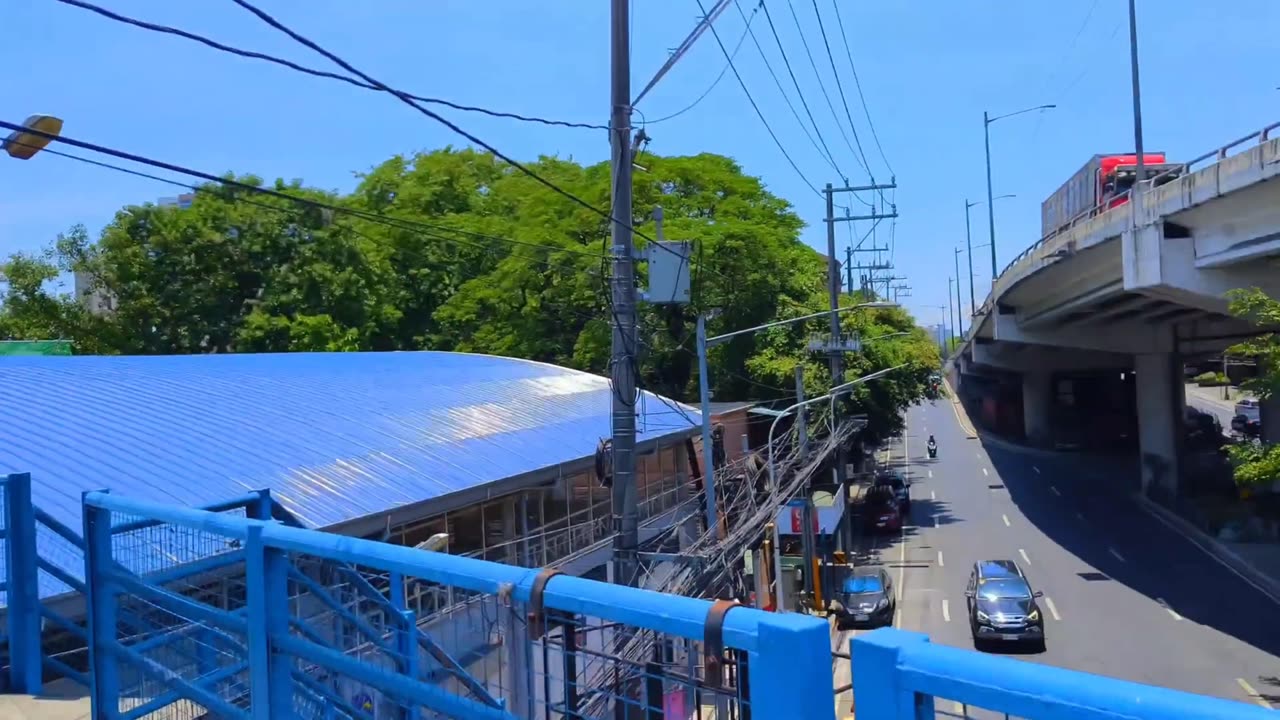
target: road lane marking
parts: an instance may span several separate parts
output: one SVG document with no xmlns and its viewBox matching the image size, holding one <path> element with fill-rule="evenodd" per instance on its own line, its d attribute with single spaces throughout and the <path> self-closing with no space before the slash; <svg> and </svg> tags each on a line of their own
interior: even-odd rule
<svg viewBox="0 0 1280 720">
<path fill-rule="evenodd" d="M 1025 550 L 1020 548 L 1018 551 L 1024 562 L 1028 565 L 1032 564 Z"/>
<path fill-rule="evenodd" d="M 930 499 L 932 500 L 936 500 L 936 492 L 931 490 L 930 493 Z"/>
<path fill-rule="evenodd" d="M 1051 492 L 1056 496 L 1061 496 L 1060 492 L 1056 487 L 1051 485 L 1050 488 Z"/>
<path fill-rule="evenodd" d="M 1156 599 L 1157 603 L 1165 609 L 1174 619 L 1179 621 L 1183 619 L 1177 612 L 1173 610 L 1163 598 L 1157 597 Z"/>
<path fill-rule="evenodd" d="M 932 478 L 933 476 L 933 475 L 931 470 L 927 470 L 927 474 L 928 478 Z"/>
<path fill-rule="evenodd" d="M 1272 705 L 1257 692 L 1247 681 L 1242 678 L 1237 678 L 1237 682 L 1253 702 L 1267 709 L 1274 709 Z"/>
<path fill-rule="evenodd" d="M 1055 621 L 1061 621 L 1061 617 L 1052 599 L 1046 596 L 1044 599 L 1048 609 Z"/>
<path fill-rule="evenodd" d="M 1113 548 L 1109 547 L 1108 550 L 1110 554 L 1118 560 L 1122 562 L 1126 561 L 1124 557 L 1117 551 Z"/>
<path fill-rule="evenodd" d="M 938 567 L 945 567 L 944 559 L 942 551 L 938 551 L 937 556 L 938 554 Z"/>
<path fill-rule="evenodd" d="M 989 476 L 989 472 L 988 472 L 987 468 L 983 467 L 982 470 L 984 476 Z"/>
<path fill-rule="evenodd" d="M 1037 475 L 1041 474 L 1041 473 L 1040 469 L 1036 466 L 1033 465 L 1032 468 Z"/>
<path fill-rule="evenodd" d="M 1001 515 L 1002 519 L 1005 526 L 1011 526 L 1010 520 L 1008 519 L 1007 515 L 1003 514 Z"/>
<path fill-rule="evenodd" d="M 933 524 L 935 528 L 939 527 L 939 518 L 936 514 L 933 517 Z"/>
<path fill-rule="evenodd" d="M 902 595 L 902 585 L 904 577 L 906 562 L 906 524 L 902 524 L 900 540 L 900 557 L 898 579 L 896 590 L 896 594 L 894 620 L 894 627 L 900 629 L 901 623 L 902 613 L 896 611 L 896 605 L 900 603 Z"/>
<path fill-rule="evenodd" d="M 942 604 L 942 610 L 943 618 L 945 622 L 950 622 L 951 620 L 949 608 L 949 603 L 947 599 L 943 599 Z"/>
<path fill-rule="evenodd" d="M 1082 513 L 1078 511 L 1075 514 L 1077 519 L 1082 520 L 1082 521 L 1085 519 Z"/>
</svg>

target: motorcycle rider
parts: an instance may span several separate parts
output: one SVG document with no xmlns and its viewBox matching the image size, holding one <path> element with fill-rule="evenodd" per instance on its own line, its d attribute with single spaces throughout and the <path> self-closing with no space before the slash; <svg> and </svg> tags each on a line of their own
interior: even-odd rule
<svg viewBox="0 0 1280 720">
<path fill-rule="evenodd" d="M 928 453 L 932 456 L 936 455 L 937 449 L 937 444 L 935 439 L 933 435 L 930 435 L 927 442 Z"/>
</svg>

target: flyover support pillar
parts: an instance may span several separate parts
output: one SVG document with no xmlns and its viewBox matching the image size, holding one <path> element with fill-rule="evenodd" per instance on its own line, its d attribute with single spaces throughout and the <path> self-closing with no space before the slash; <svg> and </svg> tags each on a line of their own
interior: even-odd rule
<svg viewBox="0 0 1280 720">
<path fill-rule="evenodd" d="M 1024 430 L 1027 441 L 1032 445 L 1038 447 L 1048 447 L 1051 443 L 1053 435 L 1052 428 L 1052 380 L 1049 372 L 1042 370 L 1028 370 L 1022 374 L 1022 397 Z"/>
<path fill-rule="evenodd" d="M 1135 356 L 1136 391 L 1139 443 L 1141 458 L 1141 490 L 1146 495 L 1170 500 L 1177 496 L 1179 483 L 1179 458 L 1180 436 L 1183 431 L 1185 401 L 1180 359 L 1173 353 L 1144 353 Z"/>
</svg>

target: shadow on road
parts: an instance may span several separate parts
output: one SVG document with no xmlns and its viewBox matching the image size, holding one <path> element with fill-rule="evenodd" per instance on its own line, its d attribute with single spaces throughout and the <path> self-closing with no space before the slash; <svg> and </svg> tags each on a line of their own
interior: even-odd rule
<svg viewBox="0 0 1280 720">
<path fill-rule="evenodd" d="M 1079 577 L 1090 582 L 1119 582 L 1173 611 L 1186 620 L 1207 626 L 1275 656 L 1280 656 L 1280 623 L 1275 622 L 1277 607 L 1269 598 L 1143 510 L 1131 497 L 1140 476 L 1136 457 L 1032 454 L 988 441 L 982 443 L 1006 490 L 1021 514 L 1048 538 L 1080 560 Z"/>
</svg>

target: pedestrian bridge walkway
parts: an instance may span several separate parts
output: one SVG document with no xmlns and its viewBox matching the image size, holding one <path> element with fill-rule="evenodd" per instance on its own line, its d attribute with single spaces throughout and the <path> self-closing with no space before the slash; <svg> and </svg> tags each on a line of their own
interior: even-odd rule
<svg viewBox="0 0 1280 720">
<path fill-rule="evenodd" d="M 836 691 L 833 687 L 829 625 L 823 620 L 610 585 L 579 578 L 298 528 L 273 518 L 268 492 L 204 510 L 157 505 L 99 491 L 83 496 L 83 535 L 62 527 L 83 550 L 81 569 L 33 555 L 41 512 L 29 506 L 28 477 L 11 475 L 0 487 L 4 494 L 4 589 L 8 592 L 2 649 L 9 689 L 31 693 L 59 676 L 84 681 L 95 719 L 141 718 L 332 718 L 359 720 L 398 718 L 600 718 L 835 719 Z M 857 717 L 898 720 L 948 716 L 1097 719 L 1272 718 L 1260 707 L 1082 674 L 931 644 L 921 635 L 884 628 L 852 642 L 853 689 Z M 56 596 L 25 591 L 31 570 L 60 577 L 70 591 Z"/>
</svg>

